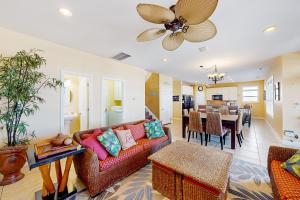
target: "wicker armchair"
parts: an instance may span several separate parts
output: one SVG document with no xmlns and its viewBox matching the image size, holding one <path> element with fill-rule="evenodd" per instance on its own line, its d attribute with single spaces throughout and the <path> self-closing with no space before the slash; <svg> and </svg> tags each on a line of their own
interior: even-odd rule
<svg viewBox="0 0 300 200">
<path fill-rule="evenodd" d="M 91 196 L 95 196 L 109 187 L 118 181 L 126 177 L 140 169 L 149 163 L 148 156 L 164 147 L 172 142 L 171 133 L 169 128 L 164 127 L 164 131 L 167 137 L 167 141 L 152 141 L 153 143 L 150 142 L 148 146 L 144 148 L 144 150 L 117 163 L 111 167 L 105 170 L 100 170 L 100 162 L 104 161 L 99 161 L 97 155 L 93 151 L 88 149 L 84 153 L 74 156 L 74 165 L 77 176 L 81 179 L 86 186 Z M 74 134 L 73 138 L 79 143 L 83 134 L 92 134 L 95 130 L 88 130 L 80 132 Z M 107 130 L 109 128 L 113 129 L 128 124 L 137 124 L 143 122 L 144 120 L 140 121 L 134 122 L 108 127 L 99 128 L 103 131 Z M 139 146 L 139 141 L 137 141 L 137 142 Z M 146 144 L 144 140 L 144 144 Z"/>
<path fill-rule="evenodd" d="M 284 147 L 270 146 L 268 156 L 268 171 L 270 178 L 271 183 L 273 192 L 274 194 L 274 199 L 276 200 L 287 199 L 285 200 L 292 199 L 300 199 L 300 189 L 298 190 L 298 194 L 294 194 L 296 193 L 292 191 L 293 195 L 299 195 L 299 196 L 288 198 L 284 197 L 282 196 L 284 195 L 279 192 L 284 190 L 279 190 L 279 186 L 276 184 L 280 181 L 276 181 L 276 179 L 274 175 L 274 171 L 272 168 L 272 161 L 277 161 L 284 162 L 297 152 L 297 149 L 287 148 Z M 288 180 L 286 179 L 284 185 L 288 184 Z M 290 190 L 292 186 L 296 186 L 292 183 L 291 182 L 291 187 L 289 188 Z M 298 179 L 299 180 L 298 184 L 300 185 L 300 180 Z"/>
</svg>

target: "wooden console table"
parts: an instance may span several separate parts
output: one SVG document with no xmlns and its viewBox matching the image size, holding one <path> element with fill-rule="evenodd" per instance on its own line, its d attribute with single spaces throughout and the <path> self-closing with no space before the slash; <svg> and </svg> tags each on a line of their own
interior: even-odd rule
<svg viewBox="0 0 300 200">
<path fill-rule="evenodd" d="M 35 155 L 34 149 L 27 150 L 27 158 L 30 171 L 35 168 L 39 167 L 43 181 L 43 185 L 42 190 L 35 193 L 36 200 L 41 200 L 39 199 L 48 200 L 62 200 L 74 196 L 78 192 L 74 186 L 68 187 L 68 181 L 70 168 L 73 160 L 73 157 L 78 154 L 82 153 L 86 150 L 83 148 L 75 150 L 65 152 L 43 159 L 37 159 Z M 50 175 L 52 161 L 55 163 L 55 167 L 57 183 L 56 186 L 53 182 Z M 66 158 L 66 162 L 64 171 L 63 175 L 62 172 L 60 160 Z"/>
</svg>

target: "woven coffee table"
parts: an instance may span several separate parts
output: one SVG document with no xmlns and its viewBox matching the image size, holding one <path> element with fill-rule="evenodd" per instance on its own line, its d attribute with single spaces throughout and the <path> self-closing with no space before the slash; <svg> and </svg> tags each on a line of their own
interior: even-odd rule
<svg viewBox="0 0 300 200">
<path fill-rule="evenodd" d="M 229 176 L 229 170 L 232 160 L 232 154 L 202 146 L 198 144 L 193 144 L 182 141 L 176 141 L 149 157 L 152 162 L 152 166 L 153 170 L 152 179 L 153 188 L 165 196 L 171 199 L 182 200 L 202 199 L 209 200 L 221 200 L 226 199 Z"/>
</svg>

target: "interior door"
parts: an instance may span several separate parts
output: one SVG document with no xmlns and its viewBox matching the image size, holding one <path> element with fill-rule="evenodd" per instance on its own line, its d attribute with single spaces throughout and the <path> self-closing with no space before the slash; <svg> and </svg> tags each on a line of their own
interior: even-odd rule
<svg viewBox="0 0 300 200">
<path fill-rule="evenodd" d="M 87 130 L 89 127 L 89 104 L 88 106 L 89 98 L 88 100 L 89 92 L 89 86 L 88 81 L 86 78 L 82 78 L 80 81 L 79 86 L 79 101 L 80 119 L 80 130 Z"/>
</svg>

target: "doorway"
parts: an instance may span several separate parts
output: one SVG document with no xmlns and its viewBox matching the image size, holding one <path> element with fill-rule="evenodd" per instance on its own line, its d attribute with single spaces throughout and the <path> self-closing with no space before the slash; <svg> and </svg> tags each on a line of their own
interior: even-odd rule
<svg viewBox="0 0 300 200">
<path fill-rule="evenodd" d="M 63 83 L 64 81 L 64 86 L 62 90 L 62 106 L 61 117 L 62 121 L 61 130 L 64 134 L 72 134 L 76 132 L 86 130 L 90 128 L 90 78 L 85 76 L 78 75 L 70 73 L 63 73 L 62 77 Z"/>
<path fill-rule="evenodd" d="M 103 116 L 102 125 L 105 126 L 109 126 L 119 124 L 123 122 L 124 110 L 124 86 L 123 81 L 119 80 L 109 79 L 103 79 L 103 85 L 102 90 L 103 88 L 102 103 Z"/>
</svg>

